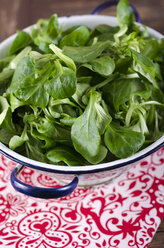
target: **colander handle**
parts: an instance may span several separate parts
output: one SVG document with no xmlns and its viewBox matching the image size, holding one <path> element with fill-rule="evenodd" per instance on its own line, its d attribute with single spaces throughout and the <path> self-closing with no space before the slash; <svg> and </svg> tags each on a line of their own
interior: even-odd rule
<svg viewBox="0 0 164 248">
<path fill-rule="evenodd" d="M 109 7 L 116 6 L 118 4 L 119 0 L 110 0 L 112 1 L 107 1 L 99 5 L 93 10 L 91 14 L 96 15 L 94 14 L 98 14 L 105 9 Z M 130 5 L 135 16 L 136 22 L 141 23 L 141 19 L 139 14 L 135 7 L 131 4 Z"/>
<path fill-rule="evenodd" d="M 24 166 L 22 165 L 17 165 L 19 166 L 15 167 L 11 174 L 11 183 L 14 188 L 18 191 L 26 195 L 32 196 L 33 197 L 46 199 L 57 198 L 63 197 L 68 195 L 74 191 L 78 184 L 78 177 L 75 177 L 70 183 L 66 185 L 61 187 L 51 188 L 45 188 L 32 186 L 24 183 L 19 180 L 18 179 L 17 177 L 19 173 L 20 173 Z"/>
</svg>

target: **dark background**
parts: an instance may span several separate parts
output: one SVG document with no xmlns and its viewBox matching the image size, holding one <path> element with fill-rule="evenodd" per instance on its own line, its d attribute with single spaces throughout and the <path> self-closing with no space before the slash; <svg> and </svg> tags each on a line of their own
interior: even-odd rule
<svg viewBox="0 0 164 248">
<path fill-rule="evenodd" d="M 40 18 L 48 18 L 51 14 L 56 13 L 60 16 L 68 16 L 78 14 L 90 14 L 95 7 L 104 2 L 103 0 L 0 0 L 0 42 L 6 38 L 10 35 L 14 33 L 17 29 L 21 29 L 33 24 Z M 136 7 L 140 14 L 143 24 L 147 25 L 155 29 L 164 34 L 164 0 L 131 0 L 130 2 Z M 102 14 L 109 15 L 116 15 L 115 7 L 110 8 L 102 12 Z"/>
<path fill-rule="evenodd" d="M 66 16 L 84 14 L 90 14 L 97 6 L 105 1 L 101 0 L 0 0 L 0 42 L 9 36 L 14 33 L 19 29 L 22 29 L 30 25 L 35 23 L 39 18 L 46 18 L 50 17 L 53 13 L 57 13 L 59 17 L 60 16 Z M 141 17 L 142 23 L 164 34 L 164 0 L 131 0 L 130 3 L 134 5 L 137 9 Z M 158 230 L 149 248 L 164 248 L 164 220 L 158 229 Z M 112 7 L 111 9 L 108 9 L 102 12 L 102 14 L 107 15 L 116 15 L 116 8 Z"/>
</svg>

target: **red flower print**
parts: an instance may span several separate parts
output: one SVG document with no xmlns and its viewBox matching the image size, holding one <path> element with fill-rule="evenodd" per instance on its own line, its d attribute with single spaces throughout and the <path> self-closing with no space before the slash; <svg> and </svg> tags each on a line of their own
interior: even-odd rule
<svg viewBox="0 0 164 248">
<path fill-rule="evenodd" d="M 129 221 L 125 221 L 123 218 L 122 225 L 117 225 L 117 228 L 121 229 L 123 231 L 121 232 L 123 235 L 123 239 L 125 239 L 128 234 L 132 236 L 133 238 L 134 236 L 134 232 L 139 230 L 141 228 L 140 225 L 136 225 L 136 223 L 131 221 L 133 220 L 131 218 Z"/>
<path fill-rule="evenodd" d="M 25 213 L 25 207 L 27 204 L 27 203 L 24 199 L 23 201 L 19 195 L 13 195 L 10 193 L 8 193 L 5 199 L 3 195 L 0 195 L 0 224 L 1 224 L 8 219 L 10 215 L 14 217 L 18 216 L 19 213 Z"/>
<path fill-rule="evenodd" d="M 53 213 L 46 211 L 41 211 L 43 212 L 32 213 L 21 220 L 21 221 L 18 226 L 18 230 L 21 235 L 23 235 L 23 238 L 17 242 L 16 247 L 17 248 L 26 248 L 26 247 L 30 248 L 34 247 L 39 248 L 39 247 L 52 248 L 57 247 L 62 248 L 67 247 L 67 246 L 72 240 L 72 238 L 70 234 L 65 231 L 61 230 L 60 229 L 61 222 L 57 215 Z"/>
<path fill-rule="evenodd" d="M 157 201 L 159 204 L 163 204 L 164 206 L 164 185 L 158 185 L 158 189 L 155 193 L 156 197 L 157 197 Z"/>
</svg>

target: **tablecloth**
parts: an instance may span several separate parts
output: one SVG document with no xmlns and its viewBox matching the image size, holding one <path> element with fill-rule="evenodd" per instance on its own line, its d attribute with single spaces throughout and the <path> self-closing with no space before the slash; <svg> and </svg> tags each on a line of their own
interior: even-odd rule
<svg viewBox="0 0 164 248">
<path fill-rule="evenodd" d="M 12 170 L 16 164 L 2 155 L 0 155 L 0 247 L 19 248 L 62 248 L 66 247 L 71 248 L 126 248 L 130 247 L 137 248 L 146 248 L 151 241 L 164 215 L 164 147 L 153 154 L 132 166 L 132 168 L 108 184 L 97 187 L 87 188 L 78 188 L 71 194 L 63 198 L 46 200 L 37 198 L 29 197 L 14 190 L 10 183 L 10 175 Z M 20 176 L 21 180 L 32 185 L 47 187 L 55 187 L 61 185 L 55 178 L 27 167 L 25 167 Z"/>
</svg>

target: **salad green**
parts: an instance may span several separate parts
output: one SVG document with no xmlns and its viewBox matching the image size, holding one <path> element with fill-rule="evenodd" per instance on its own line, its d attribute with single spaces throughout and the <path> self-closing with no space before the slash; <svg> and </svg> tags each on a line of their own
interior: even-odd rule
<svg viewBox="0 0 164 248">
<path fill-rule="evenodd" d="M 92 30 L 82 25 L 72 27 L 66 30 L 58 22 L 57 14 L 52 15 L 49 19 L 39 19 L 36 27 L 32 28 L 29 34 L 23 31 L 19 31 L 9 50 L 8 57 L 0 59 L 0 141 L 17 152 L 35 160 L 62 165 L 75 166 L 101 163 L 130 156 L 155 141 L 164 134 L 164 39 L 157 39 L 150 36 L 145 28 L 141 28 L 134 23 L 134 17 L 127 0 L 120 0 L 117 6 L 118 27 L 114 27 L 103 24 L 97 26 Z"/>
</svg>

